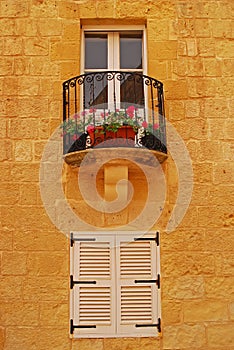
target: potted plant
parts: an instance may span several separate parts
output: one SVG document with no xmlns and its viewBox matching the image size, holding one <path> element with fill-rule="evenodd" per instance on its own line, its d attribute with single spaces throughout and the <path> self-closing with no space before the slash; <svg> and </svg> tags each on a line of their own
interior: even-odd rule
<svg viewBox="0 0 234 350">
<path fill-rule="evenodd" d="M 109 141 L 103 145 L 106 147 L 113 147 L 115 146 L 128 147 L 133 145 L 135 141 L 135 137 L 137 133 L 141 123 L 141 119 L 137 115 L 137 110 L 134 106 L 130 106 L 125 110 L 120 110 L 116 109 L 115 111 L 102 112 L 101 116 L 103 119 L 101 125 L 91 125 L 87 127 L 87 131 L 91 139 L 91 145 L 96 146 L 102 147 L 102 141 Z"/>
</svg>

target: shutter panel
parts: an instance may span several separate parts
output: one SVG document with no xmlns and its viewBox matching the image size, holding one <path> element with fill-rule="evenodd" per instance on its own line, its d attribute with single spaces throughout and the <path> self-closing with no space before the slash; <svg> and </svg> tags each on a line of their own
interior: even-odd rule
<svg viewBox="0 0 234 350">
<path fill-rule="evenodd" d="M 117 300 L 119 304 L 117 307 L 117 332 L 123 335 L 142 336 L 157 336 L 158 310 L 158 287 L 156 282 L 157 278 L 156 249 L 156 242 L 145 240 L 134 241 L 134 237 L 130 235 L 123 238 L 117 238 L 116 258 L 117 272 Z"/>
<path fill-rule="evenodd" d="M 74 298 L 74 305 L 73 322 L 75 326 L 74 334 L 80 337 L 104 336 L 108 333 L 114 333 L 115 322 L 114 321 L 114 314 L 115 310 L 114 303 L 114 292 L 113 253 L 114 239 L 110 236 L 103 235 L 95 237 L 95 241 L 85 241 L 82 234 L 82 241 L 75 241 L 74 248 L 74 276 L 75 284 L 73 288 Z"/>
</svg>

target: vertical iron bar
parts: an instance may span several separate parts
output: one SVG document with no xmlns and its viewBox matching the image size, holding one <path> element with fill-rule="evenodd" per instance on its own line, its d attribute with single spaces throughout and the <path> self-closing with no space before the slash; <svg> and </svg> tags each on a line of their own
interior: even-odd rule
<svg viewBox="0 0 234 350">
<path fill-rule="evenodd" d="M 154 125 L 155 121 L 154 101 L 153 85 L 152 79 L 150 79 L 151 93 L 151 98 L 152 104 L 151 102 L 152 114 L 152 125 Z"/>
</svg>

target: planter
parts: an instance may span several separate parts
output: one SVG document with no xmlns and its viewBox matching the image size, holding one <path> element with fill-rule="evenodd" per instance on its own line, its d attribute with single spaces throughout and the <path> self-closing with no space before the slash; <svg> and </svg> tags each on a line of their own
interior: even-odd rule
<svg viewBox="0 0 234 350">
<path fill-rule="evenodd" d="M 136 133 L 133 128 L 134 127 L 128 126 L 121 126 L 116 132 L 112 131 L 105 130 L 105 126 L 99 126 L 95 127 L 94 131 L 89 131 L 89 135 L 91 139 L 91 146 L 94 147 L 104 148 L 111 147 L 134 147 L 135 143 L 135 139 Z"/>
</svg>

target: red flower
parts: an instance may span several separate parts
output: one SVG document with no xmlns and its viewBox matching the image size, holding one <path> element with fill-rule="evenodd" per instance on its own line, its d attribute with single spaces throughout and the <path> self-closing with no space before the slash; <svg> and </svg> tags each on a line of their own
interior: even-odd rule
<svg viewBox="0 0 234 350">
<path fill-rule="evenodd" d="M 87 129 L 88 134 L 90 132 L 94 132 L 95 129 L 93 125 L 89 125 L 88 124 Z"/>
<path fill-rule="evenodd" d="M 142 127 L 147 128 L 148 127 L 148 123 L 145 121 L 142 122 Z"/>
<path fill-rule="evenodd" d="M 159 124 L 157 123 L 156 122 L 153 126 L 153 129 L 156 130 L 159 128 Z"/>
<path fill-rule="evenodd" d="M 96 111 L 96 109 L 91 109 L 93 108 L 89 109 L 89 113 L 95 113 Z"/>
<path fill-rule="evenodd" d="M 78 138 L 78 136 L 77 135 L 73 135 L 72 140 L 76 141 Z"/>
</svg>

